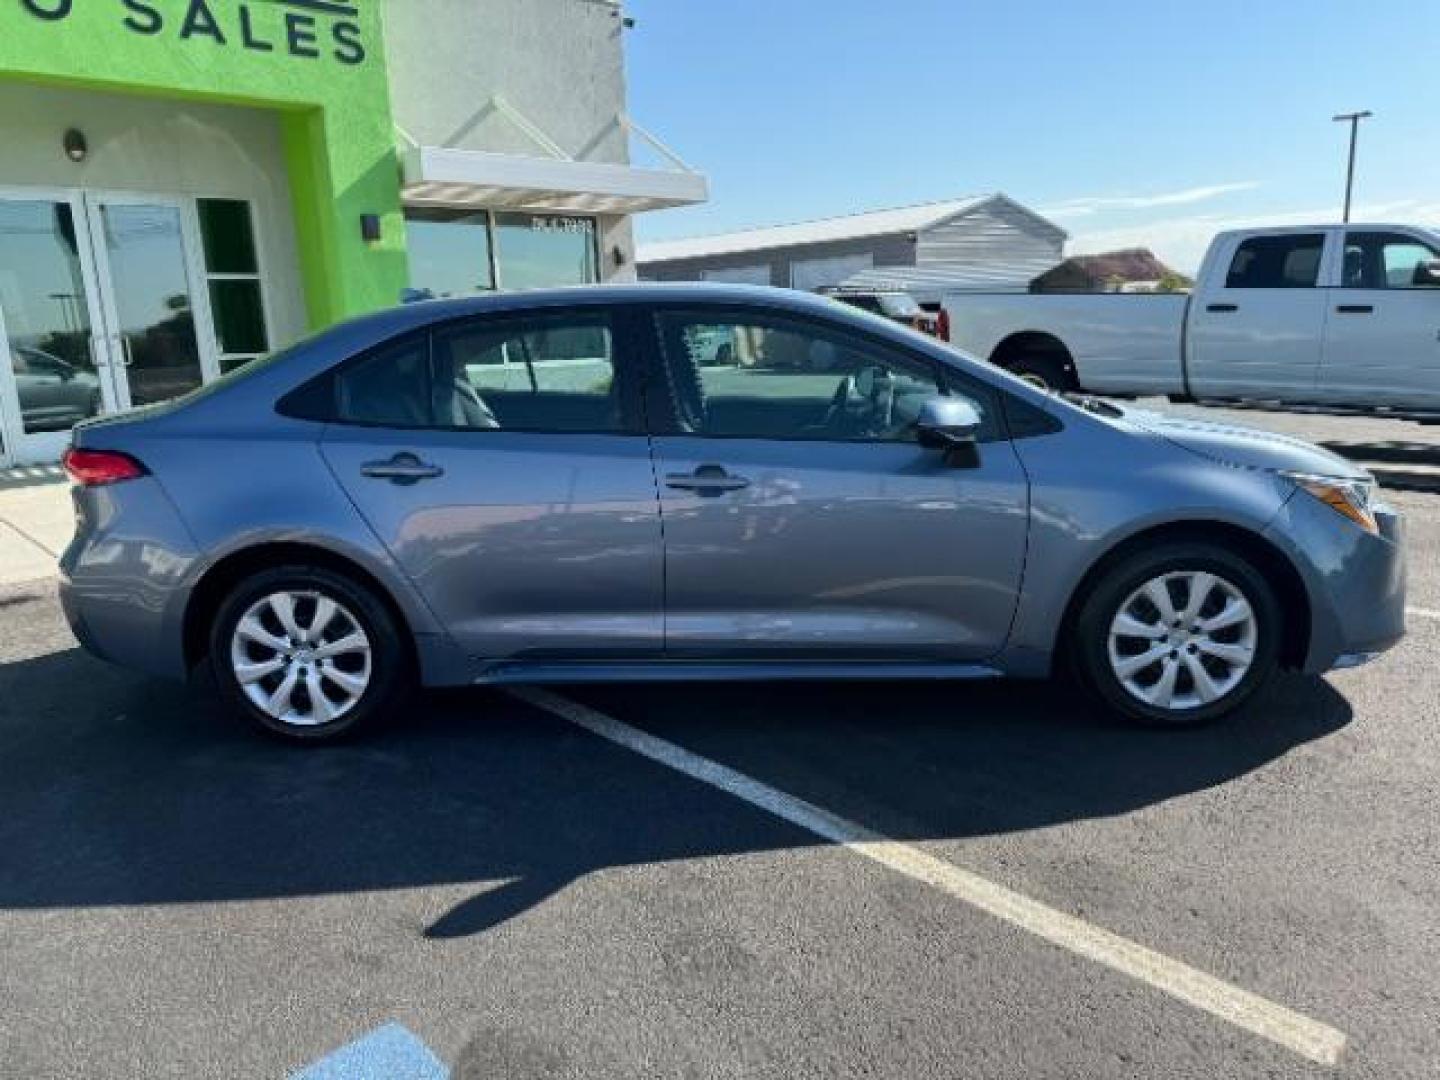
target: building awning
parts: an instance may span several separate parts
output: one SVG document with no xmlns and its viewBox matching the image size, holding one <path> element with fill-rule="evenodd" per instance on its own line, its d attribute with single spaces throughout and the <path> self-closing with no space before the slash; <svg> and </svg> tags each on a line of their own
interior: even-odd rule
<svg viewBox="0 0 1440 1080">
<path fill-rule="evenodd" d="M 465 207 L 621 215 L 701 203 L 708 198 L 708 182 L 702 174 L 686 169 L 654 169 L 625 165 L 416 145 L 403 150 L 403 198 L 406 206 Z"/>
</svg>

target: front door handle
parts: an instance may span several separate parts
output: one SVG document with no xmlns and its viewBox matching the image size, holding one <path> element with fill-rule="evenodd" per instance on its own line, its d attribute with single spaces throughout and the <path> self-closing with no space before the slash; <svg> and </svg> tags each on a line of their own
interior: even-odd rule
<svg viewBox="0 0 1440 1080">
<path fill-rule="evenodd" d="M 1231 303 L 1211 303 L 1206 306 L 1206 311 L 1213 313 L 1234 313 L 1238 311 L 1238 305 Z"/>
<path fill-rule="evenodd" d="M 444 472 L 442 468 L 422 461 L 416 454 L 401 451 L 386 461 L 369 462 L 362 465 L 361 474 L 369 478 L 384 479 L 400 485 L 408 485 L 442 476 Z"/>
<path fill-rule="evenodd" d="M 1373 313 L 1374 309 L 1373 305 L 1363 304 L 1352 304 L 1350 305 L 1337 305 L 1336 312 L 1344 314 L 1368 314 Z"/>
<path fill-rule="evenodd" d="M 751 482 L 747 478 L 731 475 L 721 465 L 699 465 L 692 473 L 668 473 L 665 479 L 666 486 L 675 489 L 691 491 L 704 497 L 716 496 L 728 492 L 740 490 L 749 486 Z"/>
</svg>

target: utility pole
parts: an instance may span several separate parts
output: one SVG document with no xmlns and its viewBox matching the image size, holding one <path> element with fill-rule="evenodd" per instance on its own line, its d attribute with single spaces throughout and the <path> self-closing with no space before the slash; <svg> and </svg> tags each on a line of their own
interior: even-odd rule
<svg viewBox="0 0 1440 1080">
<path fill-rule="evenodd" d="M 1332 119 L 1337 122 L 1348 122 L 1350 126 L 1349 151 L 1343 214 L 1343 221 L 1347 223 L 1350 221 L 1356 154 L 1356 146 L 1359 122 L 1372 117 L 1373 113 L 1367 110 L 1336 115 Z"/>
</svg>

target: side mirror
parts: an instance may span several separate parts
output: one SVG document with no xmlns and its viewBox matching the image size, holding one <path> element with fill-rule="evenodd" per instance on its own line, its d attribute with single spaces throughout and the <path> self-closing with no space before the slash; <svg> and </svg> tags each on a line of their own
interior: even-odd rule
<svg viewBox="0 0 1440 1080">
<path fill-rule="evenodd" d="M 1413 285 L 1417 286 L 1432 287 L 1440 286 L 1440 260 L 1432 260 L 1417 265 L 1413 278 Z"/>
<path fill-rule="evenodd" d="M 947 463 L 957 467 L 973 468 L 979 465 L 978 434 L 984 422 L 975 405 L 964 399 L 952 397 L 933 397 L 925 400 L 916 423 L 919 444 L 926 448 L 943 450 Z"/>
</svg>

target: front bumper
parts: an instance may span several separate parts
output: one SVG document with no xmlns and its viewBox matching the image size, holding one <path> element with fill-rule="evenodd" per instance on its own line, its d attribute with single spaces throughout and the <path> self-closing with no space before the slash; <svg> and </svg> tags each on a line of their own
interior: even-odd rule
<svg viewBox="0 0 1440 1080">
<path fill-rule="evenodd" d="M 1310 639 L 1302 669 L 1313 674 L 1367 662 L 1398 643 L 1404 637 L 1407 575 L 1404 545 L 1405 524 L 1399 512 L 1382 503 L 1373 507 L 1380 531 L 1378 536 L 1368 533 L 1306 493 L 1296 491 L 1266 533 L 1273 542 L 1290 553 L 1305 582 L 1310 602 Z"/>
</svg>

